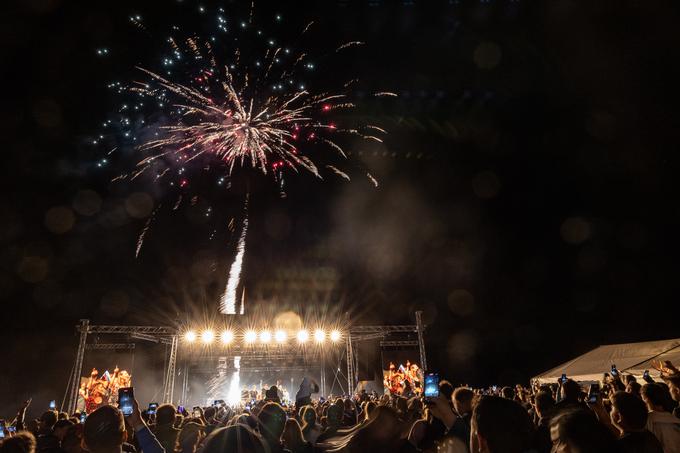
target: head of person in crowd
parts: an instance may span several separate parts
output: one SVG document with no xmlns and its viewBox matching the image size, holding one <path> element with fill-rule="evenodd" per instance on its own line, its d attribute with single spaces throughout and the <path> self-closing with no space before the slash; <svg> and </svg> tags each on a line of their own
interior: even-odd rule
<svg viewBox="0 0 680 453">
<path fill-rule="evenodd" d="M 53 427 L 53 431 L 54 435 L 58 438 L 60 442 L 63 440 L 69 427 L 73 426 L 74 423 L 67 419 L 61 419 L 56 422 Z"/>
<path fill-rule="evenodd" d="M 238 424 L 231 426 L 217 429 L 208 436 L 205 441 L 201 451 L 203 453 L 225 453 L 229 452 L 242 453 L 270 453 L 262 436 L 247 426 Z"/>
<path fill-rule="evenodd" d="M 340 426 L 342 421 L 343 415 L 343 407 L 336 404 L 331 404 L 328 408 L 326 419 L 326 423 L 328 427 L 332 428 L 336 428 Z"/>
<path fill-rule="evenodd" d="M 636 381 L 629 381 L 626 386 L 626 392 L 634 395 L 641 398 L 641 394 L 640 394 L 642 386 Z"/>
<path fill-rule="evenodd" d="M 641 395 L 649 411 L 664 412 L 672 412 L 675 405 L 672 400 L 670 392 L 668 388 L 660 383 L 649 383 L 641 387 Z"/>
<path fill-rule="evenodd" d="M 209 424 L 211 424 L 215 422 L 215 417 L 217 413 L 217 411 L 215 407 L 211 406 L 204 409 L 204 417 L 205 421 Z"/>
<path fill-rule="evenodd" d="M 623 433 L 639 431 L 644 430 L 646 426 L 648 415 L 647 407 L 641 399 L 631 393 L 618 391 L 611 396 L 610 399 L 612 408 L 610 414 L 612 423 Z"/>
<path fill-rule="evenodd" d="M 401 396 L 397 398 L 396 403 L 396 408 L 400 415 L 403 415 L 407 413 L 408 409 L 408 400 Z"/>
<path fill-rule="evenodd" d="M 182 428 L 177 438 L 177 442 L 175 450 L 180 453 L 194 453 L 198 446 L 204 435 L 204 426 L 194 422 L 187 422 Z"/>
<path fill-rule="evenodd" d="M 470 453 L 522 453 L 532 448 L 534 440 L 534 426 L 526 410 L 518 403 L 509 399 L 493 396 L 482 396 L 473 407 L 471 422 Z"/>
<path fill-rule="evenodd" d="M 376 451 L 387 451 L 391 450 L 393 446 L 401 441 L 400 437 L 403 427 L 395 410 L 386 406 L 378 406 L 375 411 L 375 415 L 373 419 L 367 423 L 361 426 L 352 433 L 349 443 L 349 452 Z"/>
<path fill-rule="evenodd" d="M 306 442 L 300 425 L 297 420 L 292 418 L 285 421 L 285 423 L 282 438 L 283 443 L 286 448 L 293 452 L 299 452 L 305 446 Z"/>
<path fill-rule="evenodd" d="M 301 418 L 304 428 L 310 428 L 315 426 L 317 422 L 317 416 L 316 412 L 313 407 L 308 405 L 303 407 L 302 410 Z"/>
<path fill-rule="evenodd" d="M 83 448 L 90 453 L 115 453 L 120 451 L 121 446 L 127 439 L 124 419 L 121 411 L 113 406 L 109 405 L 105 405 L 92 412 L 87 418 L 84 424 L 83 431 Z"/>
<path fill-rule="evenodd" d="M 365 418 L 367 421 L 372 419 L 374 414 L 375 408 L 376 410 L 377 404 L 373 401 L 367 401 L 365 407 Z"/>
<path fill-rule="evenodd" d="M 170 426 L 174 425 L 175 421 L 176 409 L 172 404 L 162 404 L 157 408 L 156 413 L 156 426 Z"/>
<path fill-rule="evenodd" d="M 534 406 L 536 413 L 541 419 L 545 419 L 551 416 L 555 406 L 555 401 L 551 392 L 540 391 L 535 395 L 534 402 Z"/>
<path fill-rule="evenodd" d="M 82 453 L 83 451 L 82 447 L 83 435 L 83 424 L 74 424 L 67 429 L 64 437 L 61 443 L 61 447 L 64 452 L 69 453 Z"/>
<path fill-rule="evenodd" d="M 58 412 L 58 420 L 67 420 L 69 418 L 68 413 L 61 411 L 63 412 Z"/>
<path fill-rule="evenodd" d="M 669 388 L 669 392 L 673 400 L 680 403 L 680 375 L 675 375 L 671 377 L 665 377 L 664 380 L 667 384 Z"/>
<path fill-rule="evenodd" d="M 36 439 L 33 434 L 28 431 L 20 431 L 13 436 L 4 439 L 0 444 L 0 453 L 36 453 Z"/>
<path fill-rule="evenodd" d="M 472 411 L 472 407 L 474 395 L 474 392 L 468 388 L 463 387 L 455 388 L 452 398 L 455 411 L 460 417 L 466 414 L 470 414 Z"/>
<path fill-rule="evenodd" d="M 454 387 L 449 381 L 445 380 L 441 380 L 439 384 L 439 393 L 443 395 L 447 400 L 447 401 L 451 401 L 452 396 L 454 391 Z"/>
<path fill-rule="evenodd" d="M 550 422 L 550 435 L 553 446 L 552 453 L 613 453 L 619 451 L 615 436 L 604 424 L 600 423 L 592 412 L 578 408 L 570 408 L 559 412 Z"/>
<path fill-rule="evenodd" d="M 279 392 L 278 388 L 275 386 L 271 386 L 270 388 L 265 391 L 265 400 L 280 403 Z"/>
<path fill-rule="evenodd" d="M 282 434 L 285 426 L 286 418 L 286 414 L 282 407 L 278 404 L 273 402 L 268 402 L 262 409 L 259 414 L 259 429 L 260 433 L 272 448 L 279 445 Z"/>
<path fill-rule="evenodd" d="M 514 400 L 515 398 L 515 391 L 512 387 L 506 386 L 502 388 L 501 393 L 502 397 L 506 399 Z"/>
<path fill-rule="evenodd" d="M 564 401 L 572 402 L 576 402 L 580 401 L 583 392 L 580 385 L 575 381 L 571 379 L 567 379 L 562 385 L 562 395 Z"/>
<path fill-rule="evenodd" d="M 58 413 L 53 410 L 49 410 L 42 413 L 38 420 L 38 430 L 42 433 L 51 431 L 58 420 Z"/>
</svg>

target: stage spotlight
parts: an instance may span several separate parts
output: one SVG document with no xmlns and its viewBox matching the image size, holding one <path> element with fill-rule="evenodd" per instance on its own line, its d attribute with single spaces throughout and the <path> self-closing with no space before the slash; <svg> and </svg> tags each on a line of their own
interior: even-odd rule
<svg viewBox="0 0 680 453">
<path fill-rule="evenodd" d="M 300 330 L 297 334 L 297 339 L 299 343 L 305 343 L 309 338 L 309 333 L 308 331 L 303 329 L 304 330 Z"/>
<path fill-rule="evenodd" d="M 320 329 L 316 329 L 314 333 L 314 338 L 317 343 L 322 343 L 325 341 L 326 335 L 324 331 Z"/>
<path fill-rule="evenodd" d="M 224 331 L 223 331 L 220 337 L 223 344 L 231 344 L 234 338 L 234 334 L 232 331 L 226 330 Z"/>
<path fill-rule="evenodd" d="M 275 339 L 277 343 L 282 343 L 286 342 L 287 338 L 287 333 L 283 330 L 277 330 L 275 333 Z"/>
<path fill-rule="evenodd" d="M 341 337 L 342 336 L 340 331 L 336 330 L 332 330 L 330 334 L 330 339 L 332 342 L 336 342 L 340 341 Z"/>
<path fill-rule="evenodd" d="M 201 339 L 204 344 L 209 344 L 213 342 L 214 338 L 214 332 L 208 329 L 203 331 L 201 335 Z"/>
<path fill-rule="evenodd" d="M 254 343 L 257 339 L 257 332 L 253 331 L 254 330 L 250 330 L 246 332 L 244 336 L 244 341 L 247 343 Z"/>
<path fill-rule="evenodd" d="M 197 335 L 195 331 L 191 330 L 190 330 L 186 332 L 184 336 L 185 341 L 189 342 L 189 343 L 193 342 L 197 339 Z"/>
<path fill-rule="evenodd" d="M 272 338 L 272 335 L 270 331 L 266 330 L 265 330 L 260 333 L 260 340 L 263 344 L 267 344 L 271 342 Z"/>
</svg>

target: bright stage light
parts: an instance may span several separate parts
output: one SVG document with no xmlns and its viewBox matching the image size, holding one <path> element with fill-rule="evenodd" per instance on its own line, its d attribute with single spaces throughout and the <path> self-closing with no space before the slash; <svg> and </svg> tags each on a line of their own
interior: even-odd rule
<svg viewBox="0 0 680 453">
<path fill-rule="evenodd" d="M 197 339 L 197 335 L 195 331 L 191 330 L 188 330 L 184 335 L 185 342 L 186 341 L 190 343 L 193 342 Z"/>
<path fill-rule="evenodd" d="M 284 343 L 287 339 L 287 333 L 283 330 L 277 330 L 275 333 L 275 339 L 277 343 Z"/>
<path fill-rule="evenodd" d="M 309 332 L 306 330 L 300 330 L 297 334 L 297 339 L 299 343 L 305 343 L 309 338 Z"/>
<path fill-rule="evenodd" d="M 232 331 L 226 330 L 222 332 L 220 337 L 223 344 L 228 344 L 232 343 L 234 338 L 234 334 Z"/>
<path fill-rule="evenodd" d="M 213 342 L 215 336 L 213 331 L 208 329 L 204 330 L 201 334 L 201 339 L 204 344 L 209 344 Z"/>
<path fill-rule="evenodd" d="M 260 333 L 260 341 L 265 344 L 266 344 L 270 343 L 272 339 L 272 335 L 270 331 L 266 330 L 265 330 Z"/>
<path fill-rule="evenodd" d="M 336 342 L 340 341 L 341 337 L 342 336 L 340 331 L 336 330 L 333 330 L 330 334 L 330 339 L 332 342 Z"/>
<path fill-rule="evenodd" d="M 244 336 L 244 341 L 247 343 L 254 343 L 257 339 L 257 332 L 253 331 L 254 330 L 250 330 L 246 332 Z"/>
<path fill-rule="evenodd" d="M 326 335 L 324 331 L 320 329 L 317 329 L 314 333 L 314 338 L 317 343 L 322 343 L 325 341 Z"/>
</svg>

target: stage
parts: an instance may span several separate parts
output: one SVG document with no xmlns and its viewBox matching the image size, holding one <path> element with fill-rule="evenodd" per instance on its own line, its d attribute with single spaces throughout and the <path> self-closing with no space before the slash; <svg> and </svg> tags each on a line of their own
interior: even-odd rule
<svg viewBox="0 0 680 453">
<path fill-rule="evenodd" d="M 95 351 L 105 360 L 106 351 L 132 349 L 139 343 L 164 346 L 165 353 L 159 402 L 167 402 L 188 407 L 195 404 L 204 405 L 213 400 L 222 399 L 236 405 L 243 390 L 262 392 L 262 388 L 278 384 L 290 397 L 294 395 L 301 380 L 305 376 L 319 383 L 319 396 L 353 394 L 359 382 L 358 372 L 360 355 L 357 346 L 372 340 L 377 342 L 380 348 L 417 348 L 422 370 L 427 370 L 422 311 L 415 313 L 415 325 L 352 325 L 347 318 L 332 324 L 272 328 L 268 325 L 257 324 L 242 316 L 225 317 L 221 325 L 140 326 L 94 325 L 84 318 L 76 328 L 80 335 L 77 351 L 62 407 L 70 413 L 76 411 L 83 374 L 83 364 L 86 353 Z"/>
</svg>

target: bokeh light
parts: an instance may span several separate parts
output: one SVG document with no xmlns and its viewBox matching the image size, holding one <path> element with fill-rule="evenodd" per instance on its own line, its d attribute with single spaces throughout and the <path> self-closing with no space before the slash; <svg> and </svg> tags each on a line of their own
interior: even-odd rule
<svg viewBox="0 0 680 453">
<path fill-rule="evenodd" d="M 250 330 L 245 333 L 244 337 L 244 341 L 247 343 L 253 343 L 258 340 L 257 339 L 258 336 L 256 331 L 252 330 Z"/>
<path fill-rule="evenodd" d="M 286 331 L 282 330 L 277 330 L 275 333 L 275 339 L 277 343 L 282 343 L 286 342 L 287 338 L 287 334 Z"/>
<path fill-rule="evenodd" d="M 201 335 L 201 339 L 204 344 L 208 344 L 212 343 L 215 337 L 215 335 L 213 331 L 209 329 L 207 329 L 203 331 Z"/>
<path fill-rule="evenodd" d="M 316 343 L 322 343 L 325 341 L 326 337 L 326 335 L 324 331 L 320 329 L 316 329 L 314 333 L 314 339 Z"/>
<path fill-rule="evenodd" d="M 220 338 L 222 343 L 226 345 L 232 343 L 234 339 L 234 333 L 229 330 L 225 330 L 221 333 Z"/>
<path fill-rule="evenodd" d="M 303 330 L 298 331 L 297 335 L 297 339 L 299 343 L 304 343 L 308 341 L 309 337 L 309 333 L 307 330 L 301 329 Z"/>
</svg>

